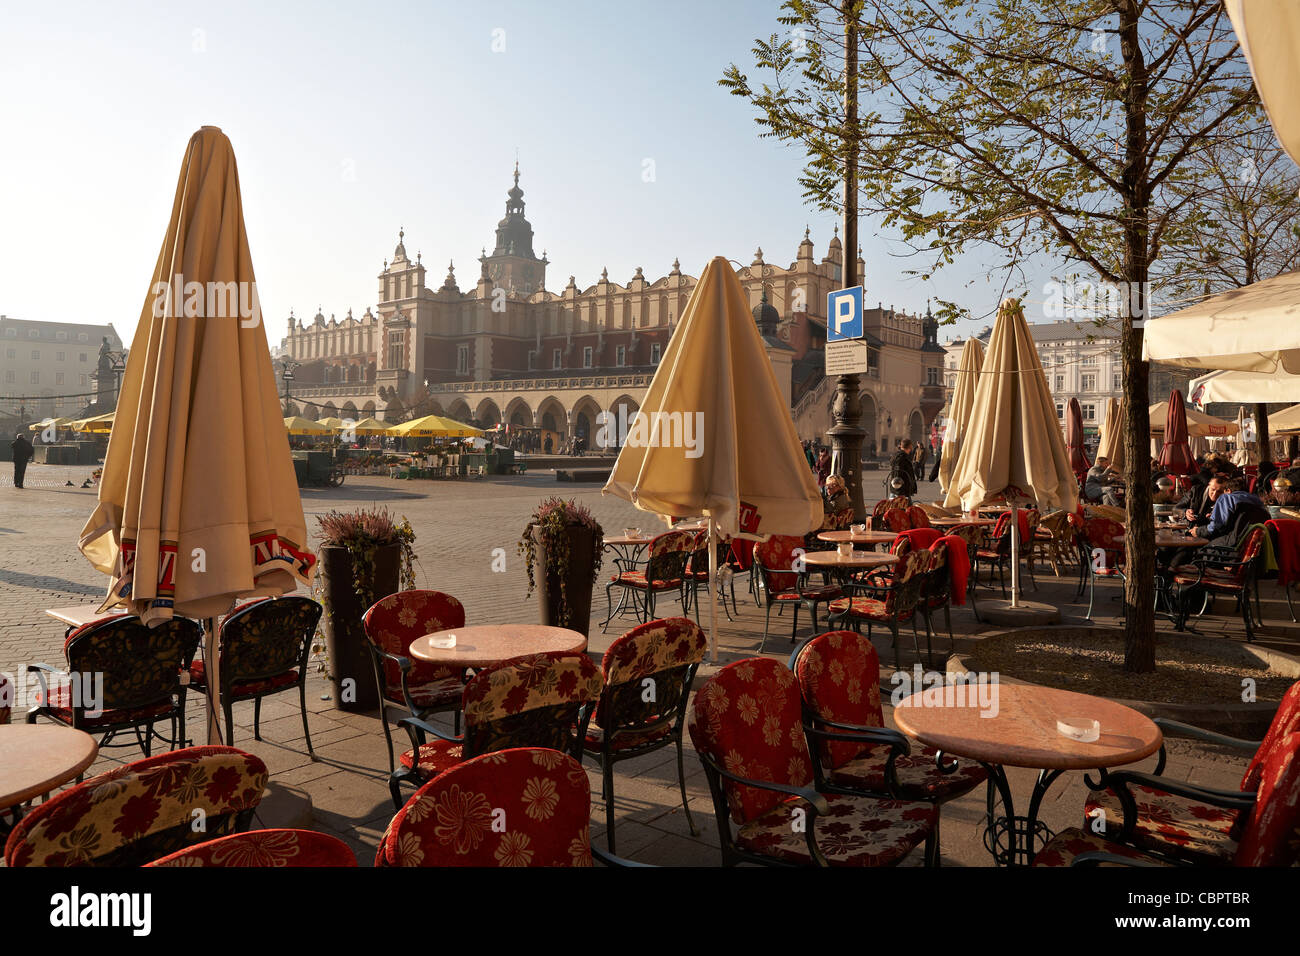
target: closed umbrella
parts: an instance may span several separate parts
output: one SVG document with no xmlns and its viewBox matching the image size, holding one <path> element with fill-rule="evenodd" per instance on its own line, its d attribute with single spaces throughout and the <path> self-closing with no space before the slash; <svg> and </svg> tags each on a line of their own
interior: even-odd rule
<svg viewBox="0 0 1300 956">
<path fill-rule="evenodd" d="M 1125 397 L 1120 399 L 1111 398 L 1107 400 L 1105 413 L 1096 454 L 1097 459 L 1104 457 L 1109 459 L 1110 467 L 1122 473 L 1126 456 L 1123 437 L 1123 425 L 1127 401 Z"/>
<path fill-rule="evenodd" d="M 712 655 L 716 661 L 716 534 L 802 535 L 819 526 L 824 518 L 820 493 L 805 460 L 786 400 L 782 396 L 743 288 L 727 259 L 717 256 L 706 266 L 689 299 L 602 492 L 627 499 L 638 509 L 674 518 L 706 514 L 709 539 L 710 622 Z"/>
<path fill-rule="evenodd" d="M 1173 475 L 1189 475 L 1196 471 L 1196 464 L 1188 442 L 1188 424 L 1185 405 L 1181 391 L 1174 389 L 1167 404 L 1167 415 L 1164 430 L 1164 441 L 1159 458 L 1159 464 Z"/>
<path fill-rule="evenodd" d="M 111 582 L 102 610 L 119 604 L 152 625 L 178 614 L 206 621 L 205 658 L 211 687 L 221 687 L 215 648 L 215 619 L 242 597 L 284 594 L 311 580 L 316 559 L 306 547 L 306 528 L 265 333 L 256 304 L 256 286 L 243 219 L 235 157 L 228 138 L 216 127 L 203 127 L 190 139 L 178 182 L 172 214 L 124 372 L 117 411 L 121 418 L 110 437 L 96 508 L 81 533 L 79 549 Z M 192 284 L 209 292 L 201 315 L 187 315 L 190 297 L 160 293 Z M 209 742 L 220 740 L 214 693 L 209 695 Z"/>
<path fill-rule="evenodd" d="M 1066 409 L 1066 448 L 1071 468 L 1081 485 L 1086 479 L 1087 473 L 1091 466 L 1088 460 L 1084 447 L 1084 435 L 1081 409 L 1077 398 L 1071 398 Z"/>
<path fill-rule="evenodd" d="M 1011 297 L 1002 301 L 982 368 L 969 419 L 970 423 L 945 502 L 948 507 L 960 506 L 966 512 L 990 501 L 1010 498 L 1014 510 L 1022 493 L 1034 501 L 1040 509 L 1055 508 L 1074 511 L 1078 498 L 1078 484 L 1070 464 L 1053 399 L 1019 300 Z M 1012 510 L 1012 607 L 1018 607 L 1019 518 Z"/>
<path fill-rule="evenodd" d="M 1257 456 L 1246 440 L 1247 431 L 1246 424 L 1246 414 L 1244 406 L 1239 406 L 1236 422 L 1238 427 L 1237 436 L 1237 446 L 1232 459 L 1234 464 L 1243 467 L 1256 464 L 1258 460 Z"/>
<path fill-rule="evenodd" d="M 939 474 L 940 487 L 945 493 L 949 489 L 969 420 L 971 407 L 985 356 L 984 345 L 972 335 L 964 344 L 959 360 L 943 443 Z"/>
</svg>

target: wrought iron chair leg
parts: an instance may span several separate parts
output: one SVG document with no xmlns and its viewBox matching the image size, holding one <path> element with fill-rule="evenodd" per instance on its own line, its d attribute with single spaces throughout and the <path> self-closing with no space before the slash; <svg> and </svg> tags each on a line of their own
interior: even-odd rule
<svg viewBox="0 0 1300 956">
<path fill-rule="evenodd" d="M 380 707 L 381 721 L 386 741 L 390 766 L 390 779 L 395 772 L 395 760 L 393 743 L 389 723 L 388 705 L 384 698 L 381 689 L 380 700 Z"/>
<path fill-rule="evenodd" d="M 260 732 L 260 706 L 262 697 L 257 695 L 254 699 L 254 736 L 256 741 L 261 741 Z"/>
<path fill-rule="evenodd" d="M 225 735 L 223 741 L 226 746 L 233 746 L 233 702 L 226 702 L 224 705 L 224 710 L 226 721 Z"/>
<path fill-rule="evenodd" d="M 798 621 L 801 601 L 791 602 L 793 605 L 791 641 L 792 645 L 796 642 Z"/>
<path fill-rule="evenodd" d="M 895 670 L 902 670 L 899 643 L 899 632 L 897 619 L 890 622 L 890 628 L 893 640 L 893 645 L 895 665 Z M 870 632 L 870 623 L 868 626 Z"/>
<path fill-rule="evenodd" d="M 311 741 L 306 703 L 305 686 L 305 675 L 301 675 L 299 682 L 301 712 L 305 739 L 309 756 L 314 763 L 318 760 Z"/>
<path fill-rule="evenodd" d="M 1297 622 L 1295 611 L 1292 601 L 1292 591 L 1291 582 L 1288 582 L 1283 588 L 1287 599 L 1289 612 L 1293 622 Z"/>
<path fill-rule="evenodd" d="M 602 756 L 602 768 L 604 781 L 603 785 L 605 793 L 606 817 L 606 836 L 608 849 L 611 854 L 615 852 L 615 810 L 613 794 L 612 764 L 607 754 Z"/>
<path fill-rule="evenodd" d="M 939 823 L 937 819 L 935 825 L 927 836 L 924 846 L 924 866 L 935 868 L 940 867 L 940 842 Z"/>
<path fill-rule="evenodd" d="M 683 809 L 692 836 L 699 837 L 700 833 L 693 820 L 689 807 L 685 787 L 683 757 L 683 743 L 679 732 L 676 739 L 678 777 Z"/>
<path fill-rule="evenodd" d="M 760 655 L 764 651 L 769 629 L 770 620 L 771 604 L 769 603 L 766 608 L 764 630 L 763 638 L 759 650 Z"/>
<path fill-rule="evenodd" d="M 1094 571 L 1090 576 L 1089 600 L 1088 609 L 1086 615 L 1086 619 L 1091 620 L 1095 598 L 1096 576 Z"/>
</svg>

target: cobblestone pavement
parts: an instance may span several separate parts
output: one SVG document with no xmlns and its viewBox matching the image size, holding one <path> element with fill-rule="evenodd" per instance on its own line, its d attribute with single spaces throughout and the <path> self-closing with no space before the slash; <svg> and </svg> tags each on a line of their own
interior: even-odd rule
<svg viewBox="0 0 1300 956">
<path fill-rule="evenodd" d="M 418 585 L 451 592 L 465 604 L 469 623 L 529 622 L 538 620 L 535 598 L 525 598 L 526 577 L 515 545 L 532 509 L 542 497 L 557 493 L 588 505 L 610 534 L 629 526 L 653 529 L 655 520 L 625 502 L 601 495 L 598 484 L 557 483 L 551 473 L 446 482 L 350 477 L 341 488 L 302 492 L 310 528 L 326 510 L 379 504 L 409 518 L 417 534 Z M 262 825 L 307 825 L 343 836 L 366 866 L 393 811 L 387 787 L 388 755 L 377 717 L 334 711 L 325 679 L 313 673 L 307 685 L 312 739 L 320 761 L 312 762 L 306 754 L 296 696 L 288 693 L 264 701 L 260 743 L 252 738 L 252 704 L 236 705 L 234 743 L 263 757 L 273 773 L 273 794 L 263 803 Z M 45 608 L 99 602 L 106 582 L 77 552 L 75 541 L 95 502 L 95 492 L 78 487 L 91 468 L 31 465 L 24 490 L 14 489 L 7 465 L 0 479 L 0 671 L 16 674 L 32 661 L 62 664 L 63 626 L 43 614 Z M 618 765 L 615 788 L 619 853 L 641 862 L 682 865 L 718 865 L 717 830 L 703 772 L 687 741 L 686 767 L 689 802 L 700 837 L 692 836 L 680 806 L 672 748 Z M 943 807 L 943 864 L 990 866 L 982 841 L 983 788 Z M 1212 786 L 1235 787 L 1244 768 L 1239 755 L 1183 741 L 1171 741 L 1168 775 Z M 719 665 L 757 653 L 764 619 L 738 577 L 739 615 L 734 623 L 720 616 Z M 1053 830 L 1080 823 L 1085 791 L 1081 773 L 1064 775 L 1049 792 L 1040 816 Z M 1295 651 L 1298 633 L 1274 584 L 1266 583 L 1262 643 Z M 1040 572 L 1036 599 L 1061 606 L 1067 622 L 1082 621 L 1085 606 L 1074 602 L 1074 579 Z M 597 588 L 589 649 L 596 658 L 634 620 L 617 618 L 604 635 L 599 628 L 606 602 Z M 979 628 L 968 608 L 954 608 L 953 623 L 958 651 L 979 639 Z M 774 617 L 768 654 L 783 659 L 790 653 L 789 618 Z M 1241 623 L 1225 615 L 1206 622 L 1202 631 L 1241 641 Z M 134 744 L 102 753 L 92 772 L 142 756 Z M 1097 623 L 1115 623 L 1115 586 L 1099 588 Z M 1016 799 L 1027 803 L 1034 772 L 1011 769 L 1009 775 Z M 600 840 L 605 818 L 598 775 L 593 772 L 593 832 Z M 202 702 L 192 695 L 187 717 L 191 737 L 203 732 Z M 888 637 L 876 634 L 883 662 L 893 660 Z M 492 571 L 496 549 L 504 549 L 506 571 Z M 910 633 L 902 641 L 903 667 L 911 666 Z M 922 485 L 920 501 L 937 497 L 936 486 Z M 312 803 L 310 823 L 303 816 L 304 794 Z M 717 667 L 702 667 L 696 686 Z M 674 601 L 661 614 L 679 613 Z M 810 633 L 804 618 L 800 637 Z"/>
</svg>

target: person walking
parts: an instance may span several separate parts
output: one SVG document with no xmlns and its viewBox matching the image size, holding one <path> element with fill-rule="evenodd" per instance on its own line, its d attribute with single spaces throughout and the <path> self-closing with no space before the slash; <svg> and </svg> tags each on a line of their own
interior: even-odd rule
<svg viewBox="0 0 1300 956">
<path fill-rule="evenodd" d="M 14 440 L 11 444 L 12 458 L 14 466 L 14 486 L 19 489 L 23 489 L 26 468 L 34 453 L 33 446 L 22 433 L 18 432 Z"/>
<path fill-rule="evenodd" d="M 890 481 L 891 497 L 906 497 L 910 498 L 916 494 L 917 484 L 913 464 L 913 442 L 909 439 L 904 439 L 899 442 L 898 450 L 893 457 L 889 473 Z"/>
</svg>

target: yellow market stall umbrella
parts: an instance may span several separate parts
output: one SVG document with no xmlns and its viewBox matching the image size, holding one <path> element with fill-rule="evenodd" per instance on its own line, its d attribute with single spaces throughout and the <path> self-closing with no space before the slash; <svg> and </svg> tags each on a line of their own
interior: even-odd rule
<svg viewBox="0 0 1300 956">
<path fill-rule="evenodd" d="M 329 417 L 318 421 L 317 424 L 324 426 L 330 429 L 339 429 L 343 427 L 344 419 L 336 417 Z M 287 418 L 286 422 L 290 420 Z"/>
<path fill-rule="evenodd" d="M 1103 456 L 1109 459 L 1110 467 L 1118 471 L 1124 470 L 1125 452 L 1123 425 L 1127 402 L 1126 398 L 1118 399 L 1112 397 L 1107 400 L 1105 412 L 1094 462 Z"/>
<path fill-rule="evenodd" d="M 461 422 L 442 416 L 434 416 L 440 418 L 447 432 L 447 437 L 482 437 L 484 433 L 482 430 Z"/>
<path fill-rule="evenodd" d="M 969 420 L 971 407 L 985 356 L 984 345 L 972 335 L 964 345 L 960 356 L 953 393 L 947 417 L 940 462 L 939 479 L 941 489 L 945 491 L 949 487 Z"/>
<path fill-rule="evenodd" d="M 111 433 L 113 424 L 115 412 L 111 412 L 106 414 L 85 419 L 77 420 L 70 423 L 69 427 L 74 431 L 96 433 Z"/>
<path fill-rule="evenodd" d="M 332 428 L 322 423 L 310 420 L 300 416 L 293 416 L 283 419 L 286 432 L 292 435 L 332 435 Z"/>
<path fill-rule="evenodd" d="M 1238 427 L 1236 422 L 1211 416 L 1190 407 L 1185 407 L 1186 418 L 1189 437 L 1227 437 L 1237 433 Z M 1151 431 L 1161 433 L 1165 431 L 1168 413 L 1168 400 L 1149 406 L 1150 424 Z"/>
<path fill-rule="evenodd" d="M 1016 495 L 1007 489 L 1023 492 L 1036 502 L 1038 509 L 1057 508 L 1072 512 L 1077 504 L 1078 484 L 1070 464 L 1053 399 L 1019 300 L 1007 297 L 1000 305 L 971 409 L 970 423 L 944 504 L 969 511 L 1007 494 L 1014 508 L 1011 524 L 1012 566 L 1011 608 L 1019 608 L 1019 532 Z"/>
<path fill-rule="evenodd" d="M 390 426 L 371 417 L 356 422 L 350 426 L 351 430 L 358 434 L 365 434 L 369 435 L 378 434 L 389 434 L 391 430 Z"/>
<path fill-rule="evenodd" d="M 57 418 L 48 418 L 30 425 L 28 427 L 30 431 L 43 431 L 50 428 L 59 429 L 63 429 L 69 427 L 74 420 L 64 417 Z"/>
<path fill-rule="evenodd" d="M 117 410 L 123 419 L 111 433 L 96 508 L 82 531 L 79 547 L 94 567 L 111 578 L 103 609 L 121 605 L 152 626 L 178 615 L 206 621 L 205 662 L 210 687 L 221 687 L 214 623 L 240 599 L 260 595 L 281 595 L 311 581 L 316 558 L 306 547 L 307 532 L 260 309 L 243 216 L 235 157 L 228 139 L 217 127 L 202 127 L 189 141 L 176 189 L 172 213 L 125 368 Z M 192 282 L 208 292 L 199 315 L 188 315 Z M 209 693 L 209 742 L 220 741 L 215 694 Z"/>
<path fill-rule="evenodd" d="M 441 416 L 429 415 L 390 427 L 390 434 L 401 437 L 449 437 L 450 431 Z"/>
<path fill-rule="evenodd" d="M 710 612 L 712 659 L 717 660 L 716 556 L 715 537 L 719 532 L 735 536 L 741 533 L 802 535 L 823 523 L 821 496 L 806 462 L 788 407 L 782 395 L 744 290 L 727 259 L 717 256 L 706 266 L 689 299 L 631 427 L 603 492 L 629 500 L 637 509 L 674 518 L 707 515 Z"/>
</svg>

